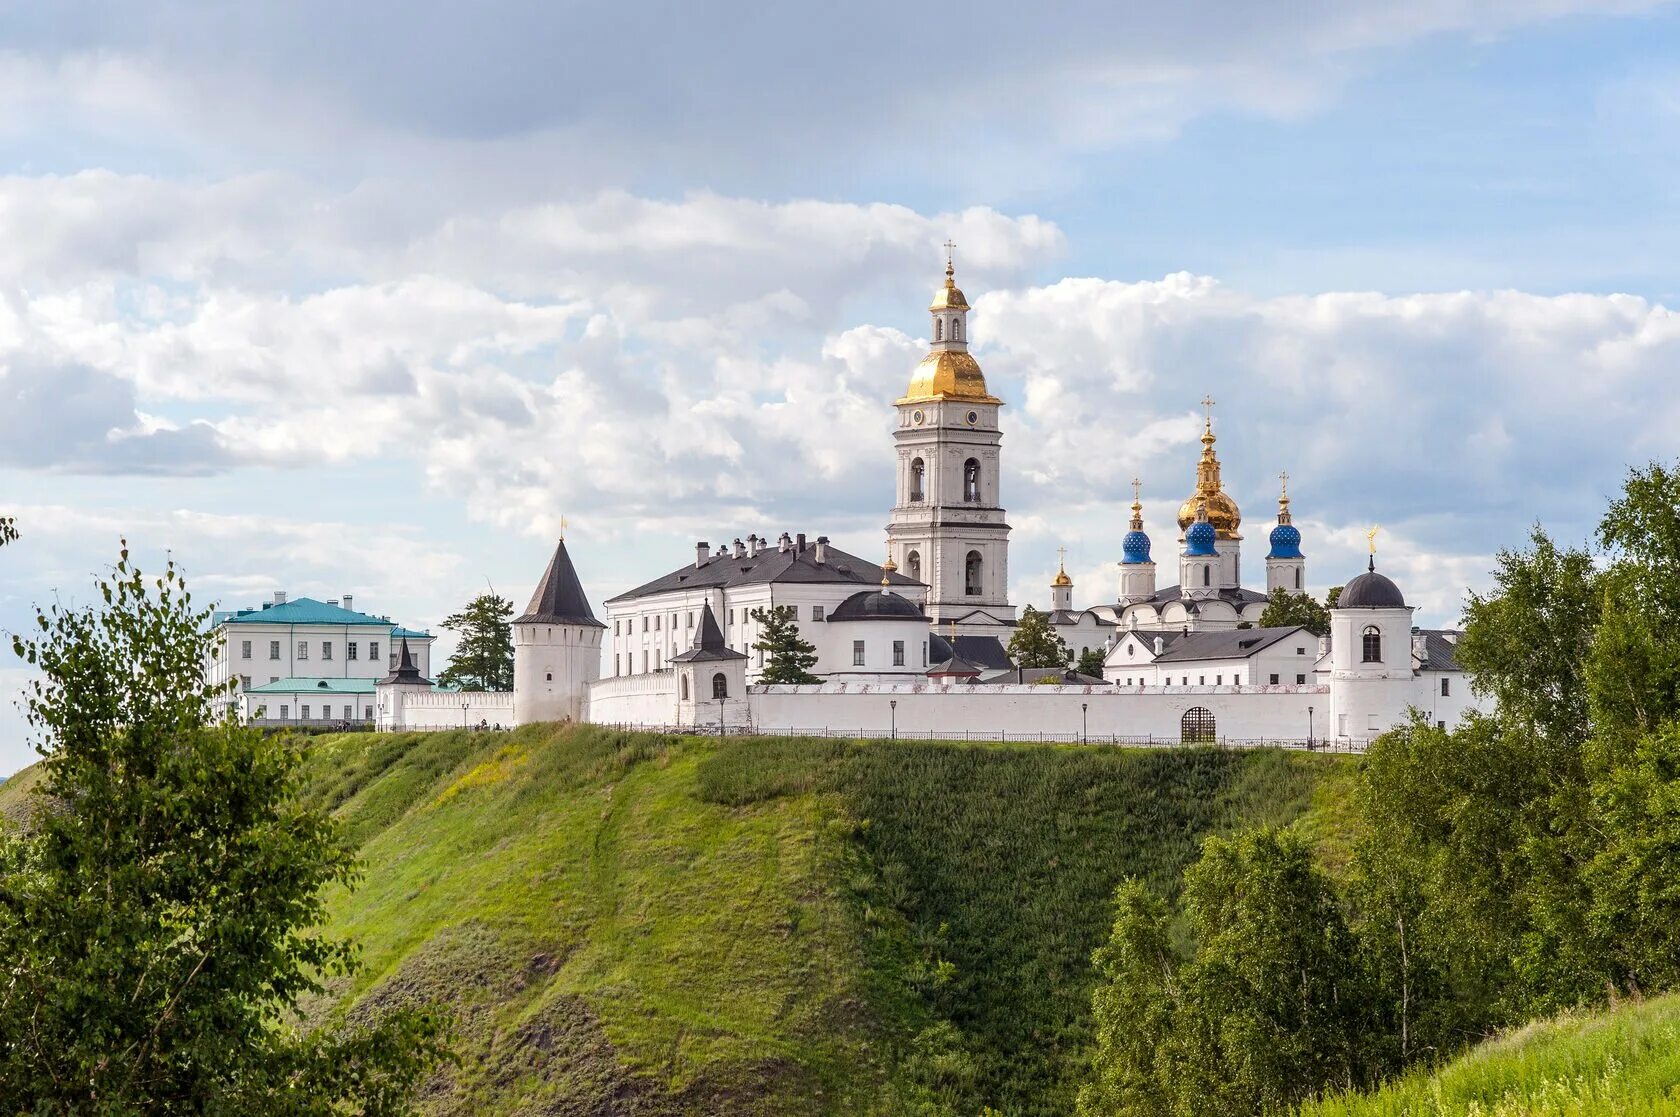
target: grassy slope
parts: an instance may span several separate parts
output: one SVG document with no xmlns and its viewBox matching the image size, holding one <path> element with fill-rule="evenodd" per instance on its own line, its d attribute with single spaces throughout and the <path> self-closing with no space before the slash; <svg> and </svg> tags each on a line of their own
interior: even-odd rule
<svg viewBox="0 0 1680 1117">
<path fill-rule="evenodd" d="M 1302 1108 L 1302 1117 L 1584 1117 L 1613 1113 L 1621 1117 L 1655 1117 L 1680 1113 L 1680 996 L 1668 996 L 1588 1016 L 1570 1016 L 1531 1025 L 1484 1044 L 1433 1073 L 1415 1072 L 1370 1095 L 1338 1098 Z"/>
<path fill-rule="evenodd" d="M 1169 889 L 1205 834 L 1251 822 L 1299 820 L 1331 848 L 1352 763 L 1296 754 L 760 739 L 720 742 L 534 726 L 511 732 L 315 737 L 304 761 L 311 799 L 341 816 L 367 864 L 362 886 L 332 899 L 332 928 L 361 940 L 366 970 L 337 995 L 363 1012 L 395 999 L 444 997 L 456 1007 L 462 1064 L 427 1099 L 431 1113 L 975 1113 L 985 1103 L 1011 1114 L 1067 1113 L 1089 1036 L 1090 951 L 1107 935 L 1112 887 L 1129 874 Z"/>
</svg>

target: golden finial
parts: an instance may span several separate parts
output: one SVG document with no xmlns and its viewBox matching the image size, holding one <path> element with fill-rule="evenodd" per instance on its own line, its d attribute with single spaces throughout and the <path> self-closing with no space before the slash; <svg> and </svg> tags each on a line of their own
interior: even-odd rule
<svg viewBox="0 0 1680 1117">
<path fill-rule="evenodd" d="M 1200 401 L 1204 409 L 1206 429 L 1211 430 L 1211 419 L 1212 409 L 1216 402 L 1210 393 Z"/>
<path fill-rule="evenodd" d="M 954 254 L 955 244 L 948 238 L 943 246 L 946 250 L 947 260 L 946 276 L 947 278 L 947 286 L 954 286 Z"/>
<path fill-rule="evenodd" d="M 1130 526 L 1131 530 L 1142 531 L 1141 479 L 1134 477 L 1131 482 L 1134 496 L 1134 500 L 1131 507 L 1132 517 Z"/>
<path fill-rule="evenodd" d="M 1291 524 L 1290 505 L 1290 500 L 1287 489 L 1287 484 L 1289 477 L 1287 471 L 1281 471 L 1279 475 L 1280 481 L 1280 489 L 1278 523 L 1283 524 Z"/>
<path fill-rule="evenodd" d="M 1053 582 L 1054 587 L 1068 587 L 1072 585 L 1072 581 L 1065 571 L 1065 557 L 1066 547 L 1058 547 L 1059 565 L 1059 572 Z"/>
<path fill-rule="evenodd" d="M 881 568 L 883 573 L 881 584 L 884 588 L 890 585 L 890 575 L 896 572 L 898 568 L 892 556 L 889 542 L 886 558 Z"/>
<path fill-rule="evenodd" d="M 1380 525 L 1373 525 L 1366 533 L 1368 543 L 1369 553 L 1374 556 L 1376 552 L 1375 540 L 1377 535 L 1380 530 Z"/>
<path fill-rule="evenodd" d="M 564 541 L 566 531 L 568 524 L 567 519 L 563 514 L 560 521 L 560 530 L 559 537 L 561 541 Z"/>
</svg>

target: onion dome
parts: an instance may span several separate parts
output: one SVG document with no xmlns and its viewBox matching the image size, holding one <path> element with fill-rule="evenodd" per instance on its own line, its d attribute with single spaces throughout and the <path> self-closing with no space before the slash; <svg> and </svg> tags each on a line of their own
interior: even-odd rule
<svg viewBox="0 0 1680 1117">
<path fill-rule="evenodd" d="M 1298 559 L 1304 557 L 1300 550 L 1301 535 L 1298 529 L 1293 526 L 1290 510 L 1290 500 L 1286 488 L 1287 474 L 1283 474 L 1285 487 L 1279 496 L 1279 510 L 1276 525 L 1269 534 L 1270 550 L 1267 559 Z"/>
<path fill-rule="evenodd" d="M 1143 529 L 1141 500 L 1138 492 L 1139 482 L 1134 480 L 1134 501 L 1131 507 L 1132 515 L 1129 531 L 1123 539 L 1123 565 L 1150 563 L 1150 539 Z"/>
<path fill-rule="evenodd" d="M 915 370 L 905 395 L 896 402 L 903 404 L 945 400 L 969 403 L 998 404 L 1003 402 L 989 392 L 980 365 L 967 349 L 966 313 L 970 310 L 963 292 L 955 286 L 953 265 L 948 261 L 944 286 L 937 291 L 929 309 L 934 318 L 931 348 Z"/>
<path fill-rule="evenodd" d="M 932 311 L 953 309 L 965 311 L 971 309 L 963 293 L 954 283 L 954 265 L 948 260 L 945 283 L 942 288 L 938 289 L 928 309 Z"/>
<path fill-rule="evenodd" d="M 1059 571 L 1053 580 L 1052 585 L 1058 588 L 1067 587 L 1071 587 L 1073 584 L 1071 577 L 1065 572 L 1065 563 L 1059 566 Z"/>
<path fill-rule="evenodd" d="M 1349 581 L 1343 588 L 1337 600 L 1337 609 L 1363 608 L 1374 609 L 1405 608 L 1406 604 L 1399 588 L 1393 581 L 1374 569 L 1374 555 L 1368 562 L 1368 571 Z"/>
<path fill-rule="evenodd" d="M 1200 503 L 1197 508 L 1195 520 L 1185 535 L 1186 549 L 1184 553 L 1188 557 L 1212 557 L 1218 554 L 1216 547 L 1217 530 L 1209 519 L 1205 503 Z"/>
<path fill-rule="evenodd" d="M 1197 516 L 1198 502 L 1205 502 L 1208 520 L 1212 523 L 1220 538 L 1241 539 L 1237 532 L 1242 521 L 1239 506 L 1221 487 L 1220 466 L 1214 447 L 1216 438 L 1212 430 L 1210 412 L 1207 417 L 1202 438 L 1203 450 L 1198 464 L 1196 490 L 1181 504 L 1177 518 L 1181 531 L 1187 530 Z M 1212 402 L 1211 398 L 1202 401 L 1211 410 Z"/>
</svg>

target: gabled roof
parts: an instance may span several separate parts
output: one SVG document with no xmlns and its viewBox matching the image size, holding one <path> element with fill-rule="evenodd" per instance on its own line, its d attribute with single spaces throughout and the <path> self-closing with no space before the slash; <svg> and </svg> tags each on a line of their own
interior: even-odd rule
<svg viewBox="0 0 1680 1117">
<path fill-rule="evenodd" d="M 1425 637 L 1425 654 L 1420 661 L 1418 669 L 1433 671 L 1463 671 L 1456 659 L 1456 641 L 1464 634 L 1457 630 L 1420 630 L 1419 634 Z"/>
<path fill-rule="evenodd" d="M 791 548 L 785 552 L 768 546 L 756 555 L 714 555 L 701 564 L 691 563 L 634 589 L 608 599 L 611 603 L 685 590 L 722 588 L 769 583 L 882 585 L 883 572 L 880 566 L 828 545 L 824 563 L 815 562 L 815 547 L 808 543 L 803 550 Z M 892 586 L 922 587 L 923 583 L 894 572 L 885 576 Z"/>
<path fill-rule="evenodd" d="M 1053 610 L 1046 614 L 1051 624 L 1057 626 L 1077 626 L 1084 617 L 1090 616 L 1098 626 L 1115 626 L 1116 622 L 1107 619 L 1089 609 L 1083 610 Z"/>
<path fill-rule="evenodd" d="M 1301 626 L 1289 626 L 1192 633 L 1182 635 L 1155 658 L 1154 663 L 1186 662 L 1239 659 L 1248 658 L 1297 634 L 1312 655 L 1316 656 L 1318 638 Z"/>
<path fill-rule="evenodd" d="M 306 597 L 301 597 L 283 604 L 261 608 L 218 611 L 212 618 L 212 624 L 219 625 L 223 623 L 356 625 L 361 626 L 375 626 L 389 629 L 393 627 L 389 618 L 381 618 Z"/>
<path fill-rule="evenodd" d="M 1242 587 L 1222 589 L 1214 599 L 1223 601 L 1237 608 L 1256 603 L 1264 603 L 1268 600 L 1264 594 Z M 1174 585 L 1157 591 L 1153 596 L 1142 603 L 1159 607 L 1182 599 L 1182 591 L 1180 586 Z"/>
<path fill-rule="evenodd" d="M 681 663 L 742 660 L 747 658 L 745 654 L 729 648 L 716 621 L 715 616 L 709 603 L 703 604 L 700 621 L 689 649 L 670 658 L 670 663 Z"/>
<path fill-rule="evenodd" d="M 374 694 L 376 680 L 368 678 L 289 677 L 274 682 L 248 688 L 242 692 L 248 695 L 281 695 L 319 693 L 323 695 L 344 694 Z"/>
<path fill-rule="evenodd" d="M 401 641 L 398 664 L 391 674 L 381 680 L 379 685 L 420 686 L 433 687 L 433 681 L 421 676 L 412 658 L 406 638 Z"/>
<path fill-rule="evenodd" d="M 934 664 L 956 657 L 973 666 L 986 670 L 1002 670 L 1013 669 L 1015 665 L 997 636 L 967 635 L 956 635 L 954 649 L 950 640 L 934 631 L 930 636 L 929 657 Z"/>
<path fill-rule="evenodd" d="M 1045 679 L 1053 678 L 1063 685 L 1108 685 L 1107 680 L 1079 673 L 1071 668 L 1053 668 L 1016 668 L 1006 671 L 987 673 L 981 680 L 986 683 L 1038 684 Z"/>
<path fill-rule="evenodd" d="M 407 629 L 399 626 L 392 629 L 391 639 L 432 640 L 436 639 L 435 635 L 428 632 Z"/>
<path fill-rule="evenodd" d="M 523 614 L 511 623 L 570 624 L 605 628 L 604 624 L 595 618 L 569 556 L 563 538 L 557 542 L 555 551 Z"/>
</svg>

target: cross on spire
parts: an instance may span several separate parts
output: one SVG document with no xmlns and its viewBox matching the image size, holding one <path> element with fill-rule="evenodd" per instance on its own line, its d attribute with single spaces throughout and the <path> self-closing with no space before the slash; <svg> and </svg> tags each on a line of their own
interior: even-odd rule
<svg viewBox="0 0 1680 1117">
<path fill-rule="evenodd" d="M 1289 479 L 1288 471 L 1284 471 L 1280 471 L 1279 475 L 1281 486 L 1281 491 L 1283 496 L 1287 496 L 1287 483 Z"/>
<path fill-rule="evenodd" d="M 947 275 L 953 274 L 954 269 L 954 254 L 955 244 L 948 238 L 943 247 L 945 248 L 947 257 Z"/>
<path fill-rule="evenodd" d="M 1211 425 L 1211 412 L 1215 402 L 1214 398 L 1210 394 L 1205 396 L 1200 402 L 1204 408 L 1205 417 L 1208 424 Z"/>
<path fill-rule="evenodd" d="M 1141 480 L 1135 476 L 1130 483 L 1133 490 L 1134 499 L 1134 503 L 1140 502 L 1141 498 Z"/>
<path fill-rule="evenodd" d="M 1060 568 L 1065 570 L 1065 556 L 1066 550 L 1065 546 L 1058 547 L 1059 567 Z"/>
</svg>

